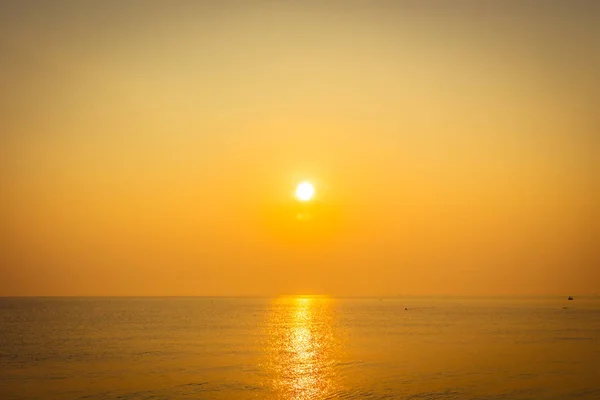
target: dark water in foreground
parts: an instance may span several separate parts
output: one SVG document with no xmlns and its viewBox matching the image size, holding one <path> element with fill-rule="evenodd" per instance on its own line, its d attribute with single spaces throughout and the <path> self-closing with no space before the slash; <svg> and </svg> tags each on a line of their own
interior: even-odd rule
<svg viewBox="0 0 600 400">
<path fill-rule="evenodd" d="M 26 399 L 439 399 L 600 399 L 600 299 L 445 299 L 441 298 L 355 299 L 305 298 L 258 299 L 226 298 L 0 298 L 0 399 Z"/>
</svg>

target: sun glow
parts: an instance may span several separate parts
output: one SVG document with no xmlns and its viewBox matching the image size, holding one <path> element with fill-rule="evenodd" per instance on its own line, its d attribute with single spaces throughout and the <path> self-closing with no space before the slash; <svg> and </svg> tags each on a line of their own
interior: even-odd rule
<svg viewBox="0 0 600 400">
<path fill-rule="evenodd" d="M 303 201 L 308 201 L 312 199 L 314 195 L 315 191 L 314 186 L 309 182 L 304 181 L 304 182 L 299 183 L 296 189 L 295 195 L 298 200 Z"/>
</svg>

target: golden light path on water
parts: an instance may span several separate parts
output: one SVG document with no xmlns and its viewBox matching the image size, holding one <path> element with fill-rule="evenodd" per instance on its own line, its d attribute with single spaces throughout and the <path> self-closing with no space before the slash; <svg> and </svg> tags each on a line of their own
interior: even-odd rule
<svg viewBox="0 0 600 400">
<path fill-rule="evenodd" d="M 333 368 L 338 362 L 341 349 L 340 338 L 334 335 L 334 317 L 331 299 L 324 297 L 291 297 L 274 300 L 267 326 L 268 331 L 268 360 L 264 363 L 270 377 L 272 377 L 271 388 L 278 399 L 292 399 L 301 400 L 327 397 L 341 390 L 341 383 Z"/>
</svg>

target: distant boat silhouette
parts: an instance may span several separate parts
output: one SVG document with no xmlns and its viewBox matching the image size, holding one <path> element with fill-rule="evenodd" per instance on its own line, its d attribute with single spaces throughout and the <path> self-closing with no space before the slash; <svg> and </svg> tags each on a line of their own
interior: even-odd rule
<svg viewBox="0 0 600 400">
<path fill-rule="evenodd" d="M 574 300 L 574 299 L 571 295 L 570 297 L 569 295 L 568 300 Z"/>
</svg>

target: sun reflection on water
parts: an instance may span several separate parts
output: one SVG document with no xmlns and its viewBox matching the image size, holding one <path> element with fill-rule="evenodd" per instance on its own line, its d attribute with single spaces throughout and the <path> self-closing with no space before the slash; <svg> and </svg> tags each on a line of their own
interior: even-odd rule
<svg viewBox="0 0 600 400">
<path fill-rule="evenodd" d="M 336 393 L 339 389 L 339 384 L 333 368 L 336 362 L 336 355 L 340 347 L 340 342 L 334 337 L 332 300 L 322 297 L 279 298 L 273 302 L 268 328 L 269 341 L 268 346 L 268 359 L 265 364 L 272 379 L 272 388 L 279 399 L 293 399 L 300 400 L 320 398 Z"/>
</svg>

